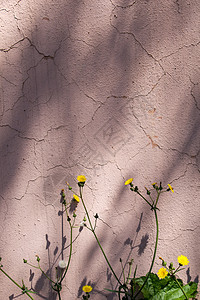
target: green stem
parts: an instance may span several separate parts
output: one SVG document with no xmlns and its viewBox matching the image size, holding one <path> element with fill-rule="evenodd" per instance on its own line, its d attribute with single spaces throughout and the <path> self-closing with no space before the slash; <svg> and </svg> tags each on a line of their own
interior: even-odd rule
<svg viewBox="0 0 200 300">
<path fill-rule="evenodd" d="M 61 300 L 61 298 L 60 291 L 58 291 L 59 300 Z"/>
<path fill-rule="evenodd" d="M 60 284 L 61 284 L 66 275 L 70 264 L 72 253 L 72 237 L 73 239 L 72 232 L 73 228 L 70 221 L 68 221 L 70 226 L 70 250 L 68 262 L 66 269 L 63 276 L 62 277 L 59 283 Z M 66 209 L 67 217 L 68 215 L 67 211 Z"/>
<path fill-rule="evenodd" d="M 49 278 L 46 274 L 41 268 L 39 262 L 38 263 L 38 268 L 47 279 L 51 282 L 55 284 L 55 282 Z"/>
<path fill-rule="evenodd" d="M 180 264 L 173 273 L 174 276 L 176 273 L 180 271 L 180 266 L 181 268 Z M 183 269 L 184 269 L 184 268 L 183 267 Z"/>
<path fill-rule="evenodd" d="M 174 275 L 173 278 L 178 285 L 184 295 L 187 300 L 188 300 L 188 298 L 184 291 L 182 287 Z"/>
<path fill-rule="evenodd" d="M 124 285 L 126 283 L 125 274 L 124 270 L 125 266 L 123 266 L 122 261 L 120 258 L 121 268 L 122 266 L 122 272 L 124 281 Z"/>
<path fill-rule="evenodd" d="M 157 248 L 158 242 L 159 227 L 157 214 L 156 207 L 154 207 L 153 210 L 155 215 L 156 223 L 156 240 L 154 250 L 154 252 L 151 265 L 148 273 L 146 276 L 145 280 L 142 286 L 137 293 L 134 298 L 136 298 L 139 294 L 143 288 L 147 281 L 149 277 L 154 264 L 155 259 L 156 255 Z"/>
<path fill-rule="evenodd" d="M 153 207 L 153 206 L 141 193 L 137 191 L 137 194 L 144 199 L 147 203 L 147 204 L 151 206 L 152 209 Z"/>
<path fill-rule="evenodd" d="M 161 191 L 160 193 L 157 189 L 157 196 L 155 204 L 155 208 L 157 205 L 158 201 Z"/>
<path fill-rule="evenodd" d="M 129 261 L 129 266 L 128 275 L 127 279 L 125 283 L 127 285 L 131 275 L 132 269 L 133 260 L 132 258 L 130 263 Z"/>
<path fill-rule="evenodd" d="M 92 231 L 95 238 L 99 246 L 106 261 L 109 267 L 115 278 L 120 285 L 122 285 L 116 274 L 113 269 L 102 247 L 94 230 L 92 224 L 86 207 L 83 199 L 81 187 L 80 188 L 80 197 L 85 211 L 91 228 L 91 232 Z"/>
<path fill-rule="evenodd" d="M 4 274 L 6 276 L 18 287 L 23 291 L 22 287 L 13 279 L 1 268 L 0 267 L 0 272 L 1 270 Z M 31 296 L 26 290 L 25 292 L 29 298 L 31 298 L 33 300 L 35 299 L 31 297 Z"/>
</svg>

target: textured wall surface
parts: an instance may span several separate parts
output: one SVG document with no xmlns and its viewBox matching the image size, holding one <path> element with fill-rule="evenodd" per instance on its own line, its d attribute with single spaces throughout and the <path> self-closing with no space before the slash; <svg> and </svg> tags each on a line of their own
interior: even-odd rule
<svg viewBox="0 0 200 300">
<path fill-rule="evenodd" d="M 162 181 L 163 185 L 172 184 L 176 193 L 164 193 L 160 199 L 158 215 L 160 222 L 160 230 L 158 252 L 153 272 L 157 272 L 160 267 L 159 256 L 175 263 L 179 254 L 188 256 L 190 264 L 180 275 L 184 280 L 199 280 L 200 266 L 199 254 L 200 240 L 199 198 L 200 193 L 200 0 L 76 0 L 1 0 L 0 7 L 0 145 L 1 149 L 0 208 L 0 255 L 3 259 L 4 269 L 20 283 L 23 277 L 26 285 L 40 293 L 35 299 L 56 299 L 44 277 L 39 271 L 23 264 L 23 257 L 34 263 L 36 253 L 41 257 L 41 267 L 54 277 L 54 270 L 63 254 L 66 260 L 69 252 L 69 228 L 66 220 L 61 217 L 60 189 L 66 188 L 66 180 L 76 189 L 76 176 L 82 174 L 88 178 L 84 191 L 84 197 L 91 215 L 98 213 L 100 217 L 97 227 L 97 233 L 116 273 L 120 274 L 119 258 L 126 259 L 134 258 L 134 265 L 138 264 L 138 276 L 148 272 L 154 247 L 155 233 L 155 222 L 152 211 L 137 195 L 124 186 L 124 181 L 132 176 L 142 192 L 154 182 Z M 91 299 L 117 299 L 103 289 L 115 287 L 116 283 L 107 266 L 91 233 L 85 227 L 80 233 L 78 227 L 74 232 L 72 263 L 63 288 L 64 299 L 74 300 L 81 297 L 81 286 L 89 282 L 94 288 Z M 0 299 L 14 299 L 21 292 L 0 272 Z M 80 202 L 77 209 L 77 224 L 83 219 L 84 213 Z M 67 191 L 67 200 L 73 196 Z M 16 299 L 27 299 L 26 295 Z"/>
</svg>

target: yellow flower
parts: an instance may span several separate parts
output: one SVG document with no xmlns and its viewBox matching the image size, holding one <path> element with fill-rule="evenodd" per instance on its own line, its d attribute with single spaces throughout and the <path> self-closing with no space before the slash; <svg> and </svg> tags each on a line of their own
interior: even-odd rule
<svg viewBox="0 0 200 300">
<path fill-rule="evenodd" d="M 171 185 L 169 183 L 168 185 L 169 189 L 174 193 L 174 191 Z"/>
<path fill-rule="evenodd" d="M 132 178 L 128 179 L 125 183 L 125 185 L 127 185 L 131 183 L 132 183 L 133 179 L 134 178 Z"/>
<path fill-rule="evenodd" d="M 80 202 L 80 200 L 78 196 L 74 194 L 73 195 L 73 199 L 77 201 L 78 202 Z"/>
<path fill-rule="evenodd" d="M 189 261 L 187 257 L 182 255 L 181 255 L 177 258 L 179 263 L 179 264 L 183 266 L 188 265 Z"/>
<path fill-rule="evenodd" d="M 157 274 L 160 279 L 164 279 L 168 274 L 168 270 L 167 272 L 166 268 L 162 268 L 164 267 L 160 268 Z"/>
<path fill-rule="evenodd" d="M 86 286 L 83 286 L 82 290 L 86 293 L 88 293 L 92 291 L 92 287 L 88 285 L 84 285 Z"/>
<path fill-rule="evenodd" d="M 81 175 L 77 176 L 78 183 L 79 182 L 85 182 L 86 181 L 86 177 L 84 175 Z"/>
</svg>

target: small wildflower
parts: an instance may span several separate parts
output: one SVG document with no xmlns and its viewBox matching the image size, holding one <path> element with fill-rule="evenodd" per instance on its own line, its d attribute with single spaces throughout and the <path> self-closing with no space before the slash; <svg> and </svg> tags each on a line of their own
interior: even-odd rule
<svg viewBox="0 0 200 300">
<path fill-rule="evenodd" d="M 131 184 L 133 180 L 133 178 L 128 179 L 125 183 L 125 185 Z"/>
<path fill-rule="evenodd" d="M 173 263 L 171 262 L 169 266 L 170 271 L 171 270 L 175 270 L 174 266 L 173 268 Z"/>
<path fill-rule="evenodd" d="M 35 255 L 38 262 L 40 261 L 40 259 L 39 255 Z"/>
<path fill-rule="evenodd" d="M 92 291 L 92 287 L 88 285 L 84 285 L 86 286 L 83 286 L 82 290 L 84 291 L 82 292 L 88 293 Z"/>
<path fill-rule="evenodd" d="M 153 187 L 157 185 L 157 183 L 155 182 L 153 183 L 152 184 Z"/>
<path fill-rule="evenodd" d="M 74 194 L 73 195 L 73 199 L 78 202 L 80 202 L 80 200 L 78 196 Z"/>
<path fill-rule="evenodd" d="M 79 182 L 85 183 L 84 182 L 86 181 L 86 177 L 84 175 L 81 175 L 77 176 L 78 183 Z"/>
<path fill-rule="evenodd" d="M 162 266 L 166 267 L 167 264 L 162 257 L 160 257 L 158 258 L 162 260 Z"/>
<path fill-rule="evenodd" d="M 177 259 L 179 264 L 183 266 L 188 265 L 189 261 L 187 257 L 183 255 L 180 255 Z"/>
<path fill-rule="evenodd" d="M 147 190 L 147 195 L 150 195 L 151 193 L 145 186 L 146 192 Z"/>
<path fill-rule="evenodd" d="M 60 195 L 61 195 L 64 200 L 65 198 L 65 196 L 64 189 L 62 189 Z"/>
<path fill-rule="evenodd" d="M 72 187 L 68 184 L 70 183 L 66 182 L 67 185 L 69 190 L 72 190 Z"/>
<path fill-rule="evenodd" d="M 168 184 L 169 190 L 171 190 L 174 194 L 174 190 L 170 184 Z"/>
<path fill-rule="evenodd" d="M 58 264 L 59 268 L 61 269 L 65 269 L 67 264 L 66 263 L 64 260 L 60 260 Z"/>
<path fill-rule="evenodd" d="M 80 225 L 81 230 L 82 228 L 87 226 L 85 221 L 81 221 L 79 227 Z"/>
<path fill-rule="evenodd" d="M 168 274 L 168 270 L 167 272 L 166 268 L 162 268 L 164 267 L 160 268 L 157 274 L 159 278 L 160 279 L 164 279 Z"/>
</svg>

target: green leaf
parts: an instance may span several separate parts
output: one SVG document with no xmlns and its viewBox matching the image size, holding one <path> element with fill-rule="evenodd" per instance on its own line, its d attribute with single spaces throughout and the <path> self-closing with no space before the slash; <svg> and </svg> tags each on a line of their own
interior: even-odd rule
<svg viewBox="0 0 200 300">
<path fill-rule="evenodd" d="M 172 277 L 168 276 L 163 279 L 159 279 L 157 275 L 158 274 L 151 273 L 145 285 L 141 291 L 144 297 L 144 299 L 153 300 L 185 300 L 185 297 L 182 291 L 175 280 Z M 191 282 L 185 285 L 184 286 L 182 280 L 178 279 L 179 284 L 181 285 L 184 291 L 188 298 L 193 298 L 196 296 L 197 292 L 197 283 Z M 144 283 L 146 276 L 141 276 L 143 277 L 137 278 L 135 279 L 135 283 L 140 287 L 138 288 L 142 287 L 143 283 Z"/>
</svg>

